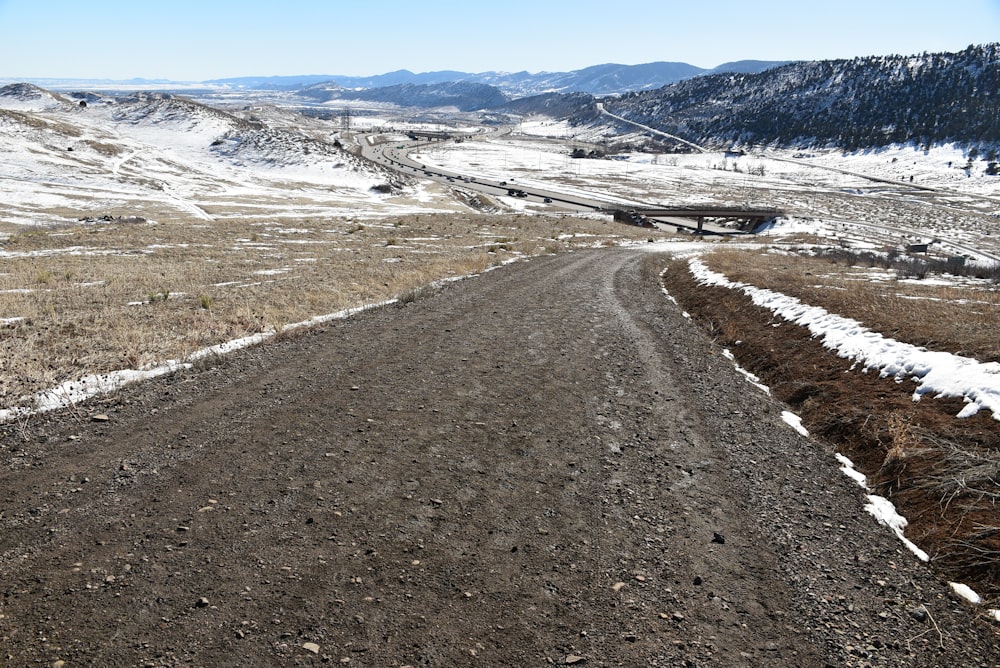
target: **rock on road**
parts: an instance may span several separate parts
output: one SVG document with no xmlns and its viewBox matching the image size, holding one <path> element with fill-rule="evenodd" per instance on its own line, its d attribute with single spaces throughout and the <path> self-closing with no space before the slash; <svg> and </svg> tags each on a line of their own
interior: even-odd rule
<svg viewBox="0 0 1000 668">
<path fill-rule="evenodd" d="M 785 425 L 780 406 L 750 386 L 662 293 L 657 276 L 664 263 L 656 253 L 627 247 L 541 257 L 456 283 L 403 306 L 384 307 L 221 360 L 217 367 L 141 384 L 85 410 L 108 414 L 108 422 L 83 421 L 80 409 L 4 430 L 0 487 L 0 657 L 1 665 L 214 666 L 345 664 L 359 666 L 920 666 L 995 665 L 994 632 L 863 510 L 862 490 L 840 473 L 832 452 Z"/>
</svg>

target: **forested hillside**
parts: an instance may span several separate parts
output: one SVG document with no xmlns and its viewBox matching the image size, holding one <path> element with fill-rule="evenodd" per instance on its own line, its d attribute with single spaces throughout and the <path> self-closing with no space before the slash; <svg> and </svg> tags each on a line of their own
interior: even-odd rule
<svg viewBox="0 0 1000 668">
<path fill-rule="evenodd" d="M 699 143 L 718 146 L 763 144 L 787 146 L 828 145 L 853 150 L 907 142 L 927 146 L 953 142 L 989 151 L 1000 146 L 1000 43 L 971 47 L 959 53 L 924 54 L 916 56 L 892 56 L 795 63 L 752 74 L 722 74 L 693 78 L 649 92 L 631 93 L 604 101 L 607 108 L 616 114 Z"/>
</svg>

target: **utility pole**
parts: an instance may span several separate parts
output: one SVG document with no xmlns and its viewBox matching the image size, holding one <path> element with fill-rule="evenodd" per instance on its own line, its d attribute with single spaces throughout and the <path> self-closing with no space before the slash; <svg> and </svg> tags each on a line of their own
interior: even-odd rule
<svg viewBox="0 0 1000 668">
<path fill-rule="evenodd" d="M 351 114 L 350 109 L 344 109 L 341 114 L 340 120 L 341 124 L 341 132 L 342 136 L 346 137 L 349 135 L 351 128 Z"/>
</svg>

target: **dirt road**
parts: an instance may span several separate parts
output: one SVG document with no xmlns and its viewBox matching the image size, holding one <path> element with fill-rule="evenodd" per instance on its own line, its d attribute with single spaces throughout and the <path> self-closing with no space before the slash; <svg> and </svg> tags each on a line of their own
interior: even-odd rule
<svg viewBox="0 0 1000 668">
<path fill-rule="evenodd" d="M 605 249 L 539 258 L 457 283 L 406 305 L 382 308 L 225 359 L 217 366 L 134 387 L 105 402 L 3 429 L 0 500 L 0 664 L 15 666 L 217 666 L 338 664 L 360 666 L 958 666 L 996 665 L 995 634 L 862 510 L 861 489 L 839 472 L 833 454 L 786 426 L 779 407 L 749 385 L 664 296 L 656 278 L 663 261 L 638 249 Z"/>
</svg>

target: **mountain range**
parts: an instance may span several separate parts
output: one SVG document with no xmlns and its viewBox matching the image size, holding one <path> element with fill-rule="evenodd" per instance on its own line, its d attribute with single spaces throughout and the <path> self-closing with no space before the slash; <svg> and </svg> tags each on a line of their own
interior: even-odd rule
<svg viewBox="0 0 1000 668">
<path fill-rule="evenodd" d="M 609 95 L 652 89 L 694 77 L 727 72 L 736 73 L 757 72 L 786 63 L 782 61 L 743 60 L 723 64 L 709 70 L 681 62 L 657 62 L 634 65 L 607 63 L 567 72 L 501 72 L 491 71 L 476 73 L 448 70 L 417 73 L 404 69 L 372 76 L 334 75 L 253 76 L 215 79 L 197 82 L 172 82 L 167 80 L 133 79 L 127 81 L 70 79 L 31 79 L 32 83 L 47 89 L 64 90 L 87 88 L 177 90 L 220 87 L 240 90 L 295 91 L 319 85 L 330 89 L 366 90 L 399 86 L 439 85 L 448 83 L 479 84 L 492 86 L 510 99 L 552 92 L 584 92 L 596 95 Z M 16 82 L 13 80 L 0 78 L 0 84 Z"/>
<path fill-rule="evenodd" d="M 611 95 L 626 92 L 652 89 L 694 77 L 725 72 L 739 73 L 758 72 L 785 63 L 767 61 L 745 60 L 706 69 L 680 62 L 656 62 L 636 65 L 602 64 L 567 72 L 512 73 L 491 71 L 479 73 L 470 73 L 450 70 L 416 73 L 404 69 L 369 77 L 334 75 L 318 75 L 232 78 L 211 80 L 202 83 L 251 89 L 274 90 L 294 90 L 318 85 L 350 89 L 372 89 L 406 85 L 438 85 L 448 83 L 483 84 L 495 87 L 510 98 L 522 97 L 549 92 L 585 92 L 596 95 Z"/>
<path fill-rule="evenodd" d="M 256 91 L 280 91 L 282 101 L 302 109 L 336 111 L 337 101 L 362 101 L 408 108 L 441 109 L 522 116 L 537 114 L 567 120 L 574 126 L 599 129 L 619 126 L 617 134 L 648 135 L 637 142 L 659 149 L 680 149 L 646 131 L 637 133 L 635 123 L 704 146 L 719 148 L 760 145 L 780 147 L 833 146 L 850 151 L 910 143 L 926 147 L 951 143 L 979 150 L 988 160 L 996 162 L 1000 151 L 1000 44 L 985 44 L 954 53 L 931 53 L 783 63 L 740 61 L 707 71 L 682 63 L 652 63 L 634 66 L 606 64 L 566 73 L 484 73 L 472 75 L 451 71 L 418 74 L 402 71 L 366 78 L 312 76 L 229 79 L 202 83 L 226 91 L 245 89 L 250 100 Z M 2 90 L 16 110 L 27 94 L 41 95 L 14 87 Z M 600 114 L 598 105 L 629 122 L 624 123 Z M 74 100 L 86 102 L 81 93 L 71 93 Z"/>
</svg>

